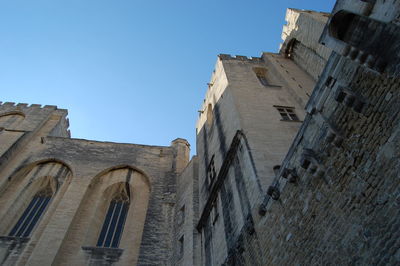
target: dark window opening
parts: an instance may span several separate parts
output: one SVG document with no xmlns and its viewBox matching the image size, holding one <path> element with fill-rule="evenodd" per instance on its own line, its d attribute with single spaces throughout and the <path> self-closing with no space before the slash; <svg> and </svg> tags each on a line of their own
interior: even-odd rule
<svg viewBox="0 0 400 266">
<path fill-rule="evenodd" d="M 179 240 L 179 258 L 183 257 L 184 251 L 184 237 L 183 234 Z"/>
<path fill-rule="evenodd" d="M 285 51 L 285 57 L 291 59 L 293 59 L 294 51 L 296 46 L 299 42 L 294 38 L 290 40 L 287 44 Z"/>
<path fill-rule="evenodd" d="M 275 165 L 273 168 L 273 170 L 276 178 L 277 177 L 278 177 L 280 171 L 280 167 L 282 166 L 278 165 Z"/>
<path fill-rule="evenodd" d="M 9 236 L 22 237 L 29 237 L 35 226 L 45 211 L 46 208 L 51 199 L 53 193 L 50 187 L 46 189 L 41 191 L 35 195 L 28 206 L 25 210 L 22 215 L 9 234 Z"/>
<path fill-rule="evenodd" d="M 325 84 L 325 86 L 330 87 L 328 88 L 332 88 L 335 84 L 336 82 L 336 78 L 335 80 L 332 76 L 329 76 L 326 81 Z"/>
<path fill-rule="evenodd" d="M 287 121 L 300 121 L 298 117 L 294 111 L 294 108 L 292 107 L 276 107 L 282 118 L 282 120 Z"/>
<path fill-rule="evenodd" d="M 345 11 L 342 10 L 338 12 L 333 16 L 329 25 L 329 34 L 333 37 L 342 41 L 347 42 L 350 40 L 351 36 L 351 29 L 350 31 L 351 25 L 355 23 L 354 22 L 356 15 L 352 13 Z"/>
<path fill-rule="evenodd" d="M 122 235 L 124 225 L 129 207 L 129 198 L 126 194 L 122 194 L 116 196 L 110 203 L 97 243 L 96 247 L 106 247 L 117 248 L 119 245 L 120 239 Z"/>
<path fill-rule="evenodd" d="M 214 155 L 213 155 L 210 162 L 208 167 L 207 168 L 207 178 L 209 186 L 210 189 L 212 185 L 215 180 L 216 176 L 217 176 L 215 168 L 214 159 Z"/>
</svg>

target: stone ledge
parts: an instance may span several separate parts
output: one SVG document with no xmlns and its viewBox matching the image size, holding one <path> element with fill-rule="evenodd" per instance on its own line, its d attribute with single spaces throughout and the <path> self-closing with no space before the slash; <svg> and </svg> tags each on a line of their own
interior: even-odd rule
<svg viewBox="0 0 400 266">
<path fill-rule="evenodd" d="M 0 242 L 3 242 L 8 243 L 6 242 L 20 243 L 20 244 L 28 242 L 31 239 L 27 237 L 5 236 L 0 236 Z"/>
<path fill-rule="evenodd" d="M 124 250 L 119 248 L 114 248 L 100 247 L 86 246 L 82 246 L 82 250 L 83 250 L 93 256 L 101 256 L 107 259 L 111 259 L 118 260 L 119 256 L 120 257 Z"/>
</svg>

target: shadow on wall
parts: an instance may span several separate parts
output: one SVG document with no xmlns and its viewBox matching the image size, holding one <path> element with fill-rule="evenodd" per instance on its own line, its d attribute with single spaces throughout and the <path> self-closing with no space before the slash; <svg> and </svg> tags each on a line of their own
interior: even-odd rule
<svg viewBox="0 0 400 266">
<path fill-rule="evenodd" d="M 38 239 L 42 233 L 50 218 L 59 203 L 71 181 L 72 175 L 70 168 L 60 161 L 54 160 L 43 160 L 45 161 L 35 162 L 24 167 L 10 177 L 0 190 L 0 236 L 1 264 L 11 264 L 15 263 L 19 255 L 23 252 L 26 245 L 30 245 L 32 250 L 35 245 L 35 241 L 29 241 L 32 239 Z"/>
<path fill-rule="evenodd" d="M 135 264 L 138 258 L 141 240 L 150 194 L 150 186 L 149 179 L 140 171 L 129 166 L 119 166 L 104 171 L 92 179 L 85 192 L 63 243 L 55 259 L 55 264 L 65 264 L 73 262 L 77 265 L 97 264 L 114 262 L 118 261 L 124 264 Z M 124 252 L 124 250 L 129 250 L 129 252 Z"/>
</svg>

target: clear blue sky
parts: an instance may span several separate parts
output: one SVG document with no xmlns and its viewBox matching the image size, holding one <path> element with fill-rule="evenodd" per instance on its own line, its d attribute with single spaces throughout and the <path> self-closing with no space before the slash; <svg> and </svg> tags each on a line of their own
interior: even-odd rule
<svg viewBox="0 0 400 266">
<path fill-rule="evenodd" d="M 192 146 L 192 154 L 195 149 L 195 122 L 218 54 L 223 53 L 236 55 L 259 56 L 262 51 L 277 52 L 286 9 L 289 7 L 331 12 L 335 0 L 281 0 L 277 1 L 257 0 L 100 0 L 38 0 L 32 1 L 6 0 L 0 2 L 0 101 L 7 101 L 55 105 L 69 110 L 71 137 L 107 141 L 168 146 L 173 139 L 180 137 L 188 139 Z"/>
</svg>

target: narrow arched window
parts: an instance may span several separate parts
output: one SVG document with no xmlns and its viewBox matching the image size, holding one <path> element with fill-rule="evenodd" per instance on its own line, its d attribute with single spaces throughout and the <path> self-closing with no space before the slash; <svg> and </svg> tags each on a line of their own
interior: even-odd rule
<svg viewBox="0 0 400 266">
<path fill-rule="evenodd" d="M 126 182 L 125 188 L 114 196 L 110 203 L 96 246 L 99 247 L 106 247 L 117 248 L 119 245 L 120 239 L 122 235 L 124 225 L 129 207 L 130 201 L 130 197 L 129 186 Z"/>
<path fill-rule="evenodd" d="M 296 47 L 299 42 L 294 38 L 290 40 L 287 44 L 287 46 L 285 50 L 285 54 L 286 58 L 293 59 L 294 57 L 294 52 Z"/>
<path fill-rule="evenodd" d="M 37 223 L 45 211 L 47 206 L 50 201 L 53 194 L 51 187 L 47 187 L 36 194 L 33 198 L 28 206 L 25 210 L 22 215 L 9 234 L 9 236 L 20 237 L 29 237 L 29 236 Z"/>
</svg>

